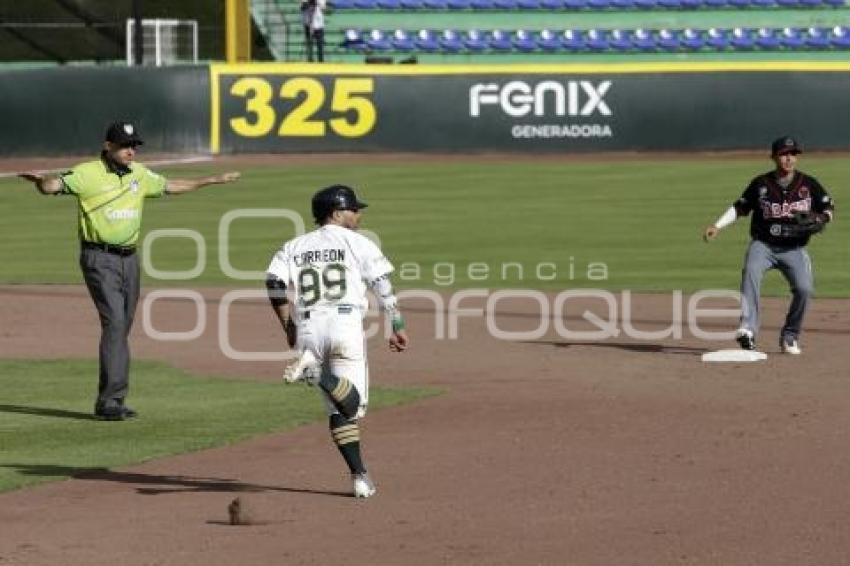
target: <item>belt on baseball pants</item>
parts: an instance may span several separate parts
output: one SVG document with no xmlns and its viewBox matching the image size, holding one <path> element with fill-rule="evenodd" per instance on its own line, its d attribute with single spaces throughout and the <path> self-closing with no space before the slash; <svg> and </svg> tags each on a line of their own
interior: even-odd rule
<svg viewBox="0 0 850 566">
<path fill-rule="evenodd" d="M 349 314 L 354 311 L 354 307 L 351 305 L 341 305 L 333 309 L 328 309 L 324 312 L 330 312 L 334 310 L 340 314 Z M 317 312 L 315 311 L 306 311 L 301 314 L 302 320 L 309 320 L 311 317 L 311 312 Z"/>
<path fill-rule="evenodd" d="M 136 253 L 136 246 L 125 246 L 102 243 L 98 243 L 85 241 L 81 241 L 82 247 L 86 249 L 94 249 L 108 253 L 123 256 L 128 256 Z"/>
</svg>

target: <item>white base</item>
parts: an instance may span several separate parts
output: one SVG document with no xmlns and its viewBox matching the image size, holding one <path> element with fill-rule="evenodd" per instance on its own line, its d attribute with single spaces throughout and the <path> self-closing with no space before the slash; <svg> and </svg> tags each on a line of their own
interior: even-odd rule
<svg viewBox="0 0 850 566">
<path fill-rule="evenodd" d="M 762 352 L 738 349 L 728 349 L 705 353 L 702 356 L 702 362 L 749 362 L 762 361 L 767 359 L 767 354 Z"/>
</svg>

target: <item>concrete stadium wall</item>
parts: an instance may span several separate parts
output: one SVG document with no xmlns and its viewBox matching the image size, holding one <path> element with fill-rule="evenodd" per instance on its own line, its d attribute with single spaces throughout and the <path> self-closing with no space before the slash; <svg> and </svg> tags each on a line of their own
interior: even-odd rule
<svg viewBox="0 0 850 566">
<path fill-rule="evenodd" d="M 145 150 L 186 153 L 459 151 L 578 152 L 619 150 L 668 151 L 763 149 L 766 141 L 788 132 L 800 138 L 812 150 L 850 150 L 850 113 L 842 111 L 850 85 L 849 63 L 761 63 L 561 65 L 532 66 L 298 65 L 262 64 L 163 69 L 67 68 L 6 72 L 0 75 L 0 155 L 84 154 L 98 148 L 106 123 L 119 118 L 136 122 L 147 143 Z"/>
</svg>

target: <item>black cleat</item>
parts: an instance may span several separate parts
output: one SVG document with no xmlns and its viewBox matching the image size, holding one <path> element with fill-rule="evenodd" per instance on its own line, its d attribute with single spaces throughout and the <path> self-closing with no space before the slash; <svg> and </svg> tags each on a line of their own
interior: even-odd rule
<svg viewBox="0 0 850 566">
<path fill-rule="evenodd" d="M 745 332 L 740 332 L 736 338 L 736 340 L 740 346 L 744 350 L 748 350 L 752 351 L 756 349 L 755 342 L 753 336 L 749 332 L 743 331 Z"/>
</svg>

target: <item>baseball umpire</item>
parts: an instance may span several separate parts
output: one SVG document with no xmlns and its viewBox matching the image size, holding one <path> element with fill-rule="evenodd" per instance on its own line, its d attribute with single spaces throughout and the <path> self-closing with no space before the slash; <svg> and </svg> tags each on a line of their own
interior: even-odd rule
<svg viewBox="0 0 850 566">
<path fill-rule="evenodd" d="M 811 236 L 822 231 L 833 218 L 834 206 L 832 198 L 816 179 L 796 169 L 798 156 L 802 151 L 798 141 L 787 135 L 774 140 L 771 146 L 771 157 L 775 164 L 775 169 L 754 178 L 737 201 L 712 225 L 704 230 L 705 242 L 714 239 L 723 228 L 733 223 L 739 217 L 753 213 L 750 230 L 752 239 L 746 253 L 741 283 L 742 301 L 742 315 L 736 338 L 742 349 L 754 350 L 759 327 L 759 307 L 760 287 L 764 273 L 770 269 L 779 269 L 790 285 L 793 297 L 780 336 L 780 348 L 783 353 L 801 355 L 799 340 L 803 320 L 809 300 L 813 293 L 813 276 L 811 260 L 806 248 Z"/>
<path fill-rule="evenodd" d="M 356 232 L 365 203 L 359 199 L 349 186 L 335 185 L 318 191 L 312 199 L 312 213 L 319 228 L 285 243 L 272 259 L 267 271 L 267 286 L 272 306 L 286 333 L 288 344 L 299 352 L 299 358 L 285 370 L 284 379 L 288 383 L 304 381 L 319 388 L 326 404 L 332 438 L 349 468 L 355 497 L 371 497 L 375 492 L 375 487 L 362 462 L 358 420 L 365 415 L 368 403 L 368 370 L 362 321 L 368 306 L 366 295 L 367 286 L 373 291 L 382 309 L 388 314 L 392 328 L 389 344 L 391 351 L 404 352 L 409 342 L 389 278 L 394 267 L 373 242 Z M 291 313 L 285 290 L 293 285 L 295 310 Z"/>
<path fill-rule="evenodd" d="M 140 272 L 136 245 L 139 237 L 144 199 L 189 192 L 207 185 L 227 183 L 237 180 L 241 174 L 234 172 L 197 179 L 166 179 L 134 161 L 137 149 L 143 142 L 134 125 L 128 122 L 115 122 L 108 127 L 100 156 L 95 160 L 79 164 L 69 171 L 54 177 L 32 172 L 20 173 L 20 177 L 34 183 L 39 192 L 46 195 L 70 194 L 77 198 L 81 250 L 79 262 L 89 292 L 99 314 L 102 331 L 99 348 L 99 386 L 93 414 L 101 420 L 118 421 L 137 416 L 136 412 L 125 404 L 129 386 L 130 354 L 128 340 L 140 292 Z"/>
</svg>

